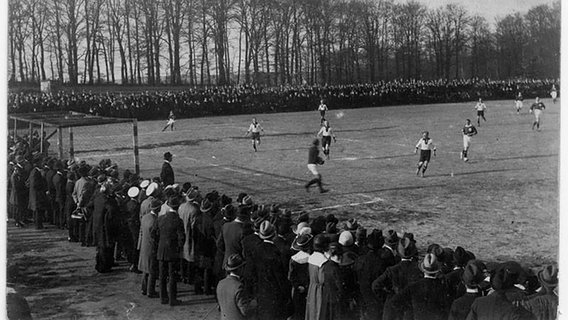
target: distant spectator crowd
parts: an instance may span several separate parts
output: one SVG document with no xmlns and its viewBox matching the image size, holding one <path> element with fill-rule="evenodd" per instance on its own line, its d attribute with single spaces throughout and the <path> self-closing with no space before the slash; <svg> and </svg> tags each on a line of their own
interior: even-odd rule
<svg viewBox="0 0 568 320">
<path fill-rule="evenodd" d="M 446 247 L 436 244 L 423 248 L 417 245 L 421 235 L 393 230 L 367 229 L 355 219 L 346 220 L 332 215 L 313 215 L 306 212 L 294 213 L 276 204 L 256 204 L 252 195 L 241 193 L 234 199 L 214 190 L 205 190 L 189 182 L 176 184 L 171 154 L 165 153 L 160 177 L 142 178 L 128 170 L 121 170 L 109 158 L 94 164 L 50 158 L 27 149 L 24 143 L 10 149 L 9 216 L 19 228 L 32 223 L 40 230 L 46 222 L 68 231 L 69 241 L 97 249 L 95 268 L 100 273 L 111 272 L 117 261 L 126 259 L 130 271 L 140 273 L 140 293 L 150 298 L 159 298 L 162 304 L 177 305 L 177 283 L 192 285 L 196 294 L 216 295 L 222 319 L 472 319 L 556 319 L 558 303 L 558 268 L 553 264 L 534 270 L 514 261 L 502 263 L 483 262 L 472 252 L 460 246 Z"/>
<path fill-rule="evenodd" d="M 532 79 L 516 80 L 491 80 L 474 78 L 454 80 L 406 80 L 380 81 L 376 83 L 345 85 L 264 87 L 251 85 L 224 87 L 187 88 L 176 91 L 166 89 L 154 92 L 120 93 L 115 92 L 95 93 L 88 91 L 77 92 L 35 93 L 9 93 L 8 113 L 18 113 L 71 110 L 103 116 L 137 118 L 141 120 L 165 119 L 171 110 L 180 118 L 220 115 L 315 110 L 321 98 L 325 100 L 330 109 L 388 106 L 393 105 L 438 103 L 472 101 L 480 97 L 485 100 L 500 99 L 514 99 L 519 91 L 525 98 L 550 97 L 550 89 L 554 83 L 558 88 L 559 82 L 554 79 L 536 80 Z"/>
</svg>

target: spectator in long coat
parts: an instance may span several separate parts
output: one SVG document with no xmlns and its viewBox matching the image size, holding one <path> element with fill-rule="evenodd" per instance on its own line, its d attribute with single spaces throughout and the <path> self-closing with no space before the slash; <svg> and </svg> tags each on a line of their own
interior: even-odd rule
<svg viewBox="0 0 568 320">
<path fill-rule="evenodd" d="M 67 179 L 65 187 L 65 192 L 66 196 L 65 203 L 65 216 L 67 220 L 68 230 L 68 241 L 73 242 L 78 242 L 80 238 L 79 229 L 79 222 L 72 218 L 72 214 L 76 207 L 76 204 L 74 200 L 72 195 L 74 188 L 76 180 L 76 172 L 70 171 L 67 175 Z"/>
<path fill-rule="evenodd" d="M 260 236 L 263 241 L 256 249 L 254 254 L 255 258 L 255 269 L 257 292 L 258 307 L 257 314 L 259 319 L 287 319 L 291 314 L 290 287 L 284 267 L 282 264 L 280 253 L 273 240 L 276 235 L 275 227 L 268 221 L 264 221 L 260 228 Z"/>
<path fill-rule="evenodd" d="M 233 254 L 228 258 L 225 270 L 229 273 L 228 276 L 219 282 L 217 288 L 217 296 L 222 320 L 243 320 L 249 318 L 253 315 L 257 305 L 256 300 L 249 296 L 244 289 L 242 282 L 242 270 L 246 262 L 237 254 Z"/>
<path fill-rule="evenodd" d="M 340 319 L 340 303 L 342 292 L 342 282 L 340 274 L 339 265 L 342 254 L 341 246 L 336 243 L 329 244 L 329 239 L 323 234 L 319 234 L 314 239 L 314 252 L 308 260 L 310 281 L 306 306 L 306 320 L 323 320 Z"/>
<path fill-rule="evenodd" d="M 48 207 L 47 205 L 48 213 L 48 222 L 55 225 L 59 227 L 60 225 L 60 221 L 58 221 L 58 216 L 56 208 L 55 197 L 56 192 L 53 183 L 53 178 L 56 173 L 56 171 L 54 167 L 56 159 L 49 159 L 44 168 L 44 178 L 46 182 L 47 186 L 47 193 Z"/>
<path fill-rule="evenodd" d="M 357 260 L 355 267 L 359 283 L 360 294 L 360 298 L 359 302 L 361 310 L 361 318 L 365 320 L 372 319 L 381 319 L 383 307 L 383 295 L 376 295 L 372 290 L 372 282 L 376 279 L 385 271 L 386 267 L 381 257 L 382 247 L 384 243 L 384 239 L 381 230 L 374 229 L 367 238 L 367 248 L 366 253 Z"/>
<path fill-rule="evenodd" d="M 241 241 L 243 256 L 247 264 L 244 268 L 243 275 L 243 279 L 247 292 L 256 296 L 256 283 L 257 279 L 255 275 L 255 264 L 256 258 L 255 253 L 257 248 L 263 241 L 260 237 L 259 231 L 260 229 L 260 225 L 265 221 L 264 217 L 258 217 L 253 224 L 249 223 L 245 223 L 243 226 L 242 241 Z"/>
<path fill-rule="evenodd" d="M 154 241 L 158 241 L 158 246 L 157 257 L 159 264 L 160 290 L 161 304 L 170 304 L 170 306 L 178 305 L 180 302 L 177 298 L 177 282 L 174 275 L 176 264 L 179 259 L 180 252 L 185 241 L 185 232 L 182 220 L 179 217 L 177 210 L 182 201 L 177 195 L 168 199 L 168 205 L 170 209 L 165 215 L 159 216 L 152 230 L 152 236 Z"/>
<path fill-rule="evenodd" d="M 34 216 L 34 221 L 37 229 L 43 229 L 43 216 L 48 204 L 46 194 L 47 190 L 47 186 L 45 181 L 41 173 L 39 165 L 39 161 L 36 161 L 33 168 L 30 173 L 27 183 L 29 187 L 28 209 L 32 211 Z"/>
<path fill-rule="evenodd" d="M 219 251 L 224 253 L 223 264 L 224 266 L 227 260 L 230 255 L 235 254 L 242 254 L 243 251 L 241 241 L 242 240 L 243 226 L 244 222 L 250 221 L 250 212 L 248 208 L 244 207 L 239 207 L 236 218 L 234 221 L 224 224 L 220 236 L 217 240 L 216 246 Z"/>
<path fill-rule="evenodd" d="M 55 173 L 52 179 L 53 184 L 55 192 L 54 196 L 55 200 L 54 205 L 55 203 L 54 211 L 56 216 L 56 220 L 59 224 L 57 225 L 62 228 L 67 225 L 67 220 L 65 214 L 65 209 L 66 195 L 65 191 L 66 187 L 66 177 L 64 173 L 62 161 L 57 161 L 54 166 L 56 172 Z"/>
<path fill-rule="evenodd" d="M 404 313 L 396 312 L 392 306 L 392 298 L 404 289 L 409 285 L 423 278 L 423 274 L 419 267 L 418 263 L 416 259 L 418 252 L 414 242 L 411 238 L 403 237 L 399 242 L 397 249 L 398 255 L 402 260 L 395 265 L 389 267 L 376 279 L 372 282 L 372 290 L 378 296 L 384 297 L 383 319 L 413 319 L 412 310 L 408 309 Z"/>
<path fill-rule="evenodd" d="M 114 263 L 113 255 L 115 243 L 118 237 L 119 222 L 117 219 L 120 213 L 117 201 L 116 202 L 114 191 L 115 186 L 110 181 L 102 186 L 94 201 L 93 216 L 93 221 L 98 223 L 94 227 L 95 241 L 97 249 L 96 270 L 101 273 L 110 272 Z"/>
<path fill-rule="evenodd" d="M 557 288 L 558 286 L 558 269 L 553 265 L 548 265 L 538 271 L 537 276 L 541 287 L 540 292 L 535 295 L 528 300 L 521 301 L 520 305 L 525 309 L 532 313 L 538 320 L 552 320 L 556 319 L 558 314 L 557 311 L 559 301 Z"/>
<path fill-rule="evenodd" d="M 156 298 L 158 295 L 155 289 L 156 280 L 158 276 L 157 246 L 157 242 L 152 239 L 151 230 L 157 219 L 157 214 L 162 204 L 160 200 L 154 199 L 150 206 L 150 213 L 145 215 L 142 218 L 141 223 L 139 240 L 138 244 L 139 256 L 138 269 L 143 272 L 141 292 L 151 298 Z"/>
<path fill-rule="evenodd" d="M 454 300 L 464 294 L 462 287 L 462 276 L 464 269 L 466 265 L 470 259 L 470 256 L 466 250 L 458 245 L 453 253 L 453 270 L 448 273 L 444 275 L 449 287 L 452 300 Z"/>
<path fill-rule="evenodd" d="M 130 241 L 128 241 L 129 245 L 128 255 L 127 259 L 131 265 L 129 269 L 132 272 L 139 272 L 137 266 L 139 258 L 139 252 L 137 247 L 141 221 L 139 215 L 140 207 L 140 203 L 138 202 L 138 198 L 140 191 L 139 187 L 133 186 L 128 189 L 127 194 L 129 198 L 126 202 L 124 206 L 125 213 L 127 226 L 129 231 Z"/>
<path fill-rule="evenodd" d="M 470 260 L 462 271 L 462 281 L 466 288 L 466 293 L 453 301 L 448 319 L 449 320 L 465 320 L 471 309 L 471 306 L 476 299 L 482 296 L 482 292 L 479 287 L 480 283 L 485 279 L 485 272 L 486 267 L 480 260 Z"/>
<path fill-rule="evenodd" d="M 448 289 L 443 278 L 437 277 L 441 271 L 441 267 L 434 254 L 427 254 L 420 265 L 420 269 L 424 274 L 424 278 L 408 286 L 392 298 L 391 302 L 394 312 L 400 314 L 408 310 L 412 311 L 413 318 L 416 320 L 447 320 L 451 303 Z"/>
<path fill-rule="evenodd" d="M 236 211 L 234 207 L 230 203 L 223 206 L 220 212 L 223 217 L 221 224 L 218 228 L 218 233 L 216 232 L 216 241 L 221 237 L 223 225 L 231 222 L 235 219 Z M 225 276 L 225 271 L 223 267 L 223 263 L 224 253 L 220 250 L 216 250 L 213 272 L 217 279 L 223 279 Z M 217 228 L 214 223 L 215 230 Z"/>
<path fill-rule="evenodd" d="M 213 223 L 212 219 L 208 213 L 212 208 L 211 202 L 207 198 L 203 199 L 199 209 L 193 217 L 189 220 L 189 224 L 187 228 L 191 237 L 191 244 L 193 248 L 195 263 L 195 290 L 196 294 L 204 294 L 208 295 L 212 294 L 212 273 L 213 261 L 215 253 L 215 241 Z"/>
<path fill-rule="evenodd" d="M 178 209 L 178 213 L 183 222 L 186 238 L 183 249 L 180 255 L 181 262 L 180 265 L 180 274 L 184 283 L 194 283 L 194 274 L 193 270 L 194 266 L 194 252 L 191 234 L 191 221 L 195 216 L 199 210 L 198 205 L 193 200 L 197 191 L 191 188 L 185 193 L 185 200 Z"/>
<path fill-rule="evenodd" d="M 507 270 L 508 268 L 499 266 L 491 278 L 491 285 L 494 290 L 494 292 L 486 296 L 477 298 L 473 303 L 470 311 L 466 319 L 469 320 L 476 320 L 480 319 L 487 320 L 516 319 L 523 320 L 536 319 L 531 313 L 523 308 L 515 306 L 506 296 L 506 291 L 514 287 L 515 280 Z"/>
<path fill-rule="evenodd" d="M 170 164 L 173 159 L 173 155 L 169 152 L 165 152 L 167 153 L 164 153 L 164 163 L 163 163 L 161 172 L 160 177 L 162 182 L 164 186 L 173 185 L 175 182 L 174 176 L 174 172 Z"/>
<path fill-rule="evenodd" d="M 298 252 L 290 258 L 289 265 L 288 279 L 292 286 L 292 300 L 294 308 L 293 309 L 294 312 L 293 317 L 294 320 L 301 320 L 305 319 L 306 303 L 307 294 L 309 283 L 308 260 L 310 255 L 313 237 L 309 234 L 305 234 L 297 237 L 292 244 L 292 249 Z"/>
<path fill-rule="evenodd" d="M 21 163 L 23 162 L 23 157 L 17 155 L 16 159 L 16 163 L 13 171 L 10 177 L 11 186 L 9 202 L 13 206 L 14 210 L 14 217 L 16 226 L 21 227 L 25 225 L 23 221 L 25 217 L 25 212 L 27 209 L 29 192 L 26 188 L 26 182 L 27 176 L 25 176 L 25 171 Z"/>
<path fill-rule="evenodd" d="M 140 221 L 143 217 L 143 216 L 149 213 L 151 204 L 154 200 L 159 198 L 160 194 L 160 192 L 158 184 L 154 182 L 149 185 L 146 189 L 145 194 L 146 192 L 146 198 L 141 202 L 140 207 Z"/>
</svg>

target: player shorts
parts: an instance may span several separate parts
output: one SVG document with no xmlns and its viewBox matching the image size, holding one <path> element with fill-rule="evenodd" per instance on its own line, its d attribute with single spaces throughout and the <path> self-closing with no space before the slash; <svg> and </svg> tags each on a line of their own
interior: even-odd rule
<svg viewBox="0 0 568 320">
<path fill-rule="evenodd" d="M 420 150 L 420 157 L 419 162 L 424 162 L 428 161 L 429 163 L 431 156 L 431 150 Z"/>
<path fill-rule="evenodd" d="M 472 140 L 471 136 L 465 135 L 463 135 L 463 144 L 464 150 L 467 150 L 469 147 L 471 143 L 471 138 Z"/>
<path fill-rule="evenodd" d="M 477 116 L 484 116 L 484 111 L 477 111 Z"/>
<path fill-rule="evenodd" d="M 176 122 L 175 121 L 174 119 L 169 119 L 167 123 L 167 125 L 170 125 Z"/>
<path fill-rule="evenodd" d="M 523 101 L 519 100 L 516 100 L 515 104 L 517 109 L 521 109 L 523 106 Z"/>
<path fill-rule="evenodd" d="M 534 109 L 534 115 L 537 122 L 539 122 L 542 114 L 542 110 L 538 109 Z"/>
<path fill-rule="evenodd" d="M 325 147 L 330 145 L 331 143 L 331 136 L 322 136 L 322 140 L 321 138 L 322 143 L 322 147 L 324 147 L 325 149 Z"/>
<path fill-rule="evenodd" d="M 552 99 L 556 99 L 557 97 L 557 93 L 558 92 L 555 91 L 551 92 L 551 95 Z"/>
<path fill-rule="evenodd" d="M 260 132 L 252 132 L 251 139 L 254 140 L 260 140 Z"/>
<path fill-rule="evenodd" d="M 320 110 L 320 114 L 321 118 L 325 118 L 325 115 L 326 111 L 324 110 Z"/>
<path fill-rule="evenodd" d="M 309 170 L 312 174 L 317 176 L 318 175 L 320 174 L 318 173 L 316 164 L 310 164 L 312 163 L 308 164 L 307 165 L 307 166 Z"/>
</svg>

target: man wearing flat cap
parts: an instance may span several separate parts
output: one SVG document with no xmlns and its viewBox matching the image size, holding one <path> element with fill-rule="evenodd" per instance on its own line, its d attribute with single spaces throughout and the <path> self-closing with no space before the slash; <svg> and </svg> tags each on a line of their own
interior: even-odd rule
<svg viewBox="0 0 568 320">
<path fill-rule="evenodd" d="M 245 262 L 239 254 L 233 254 L 228 257 L 225 267 L 225 270 L 229 273 L 227 277 L 219 282 L 217 286 L 217 296 L 222 320 L 242 320 L 246 319 L 253 314 L 257 305 L 256 301 L 246 294 L 242 281 L 242 272 Z"/>
<path fill-rule="evenodd" d="M 173 159 L 173 155 L 169 152 L 165 152 L 167 153 L 164 153 L 164 163 L 163 163 L 161 172 L 160 177 L 162 182 L 164 186 L 173 185 L 175 180 L 174 177 L 174 172 L 170 164 Z"/>
<path fill-rule="evenodd" d="M 424 275 L 422 279 L 408 286 L 393 297 L 391 301 L 394 314 L 400 314 L 406 311 L 412 311 L 413 319 L 418 320 L 447 320 L 451 302 L 448 290 L 444 280 L 438 276 L 441 271 L 441 266 L 435 255 L 431 254 L 427 254 L 419 266 Z"/>
<path fill-rule="evenodd" d="M 180 197 L 175 196 L 168 199 L 169 210 L 166 214 L 159 216 L 152 229 L 152 238 L 158 242 L 158 246 L 157 257 L 159 264 L 160 292 L 161 303 L 173 306 L 181 303 L 177 299 L 177 284 L 175 275 L 175 271 L 179 257 L 185 241 L 185 232 L 183 222 L 178 215 L 177 210 L 181 203 Z"/>
</svg>

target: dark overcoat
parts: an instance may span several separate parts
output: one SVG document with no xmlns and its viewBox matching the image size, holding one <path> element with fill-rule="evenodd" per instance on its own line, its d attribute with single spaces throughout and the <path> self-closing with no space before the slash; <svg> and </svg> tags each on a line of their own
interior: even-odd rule
<svg viewBox="0 0 568 320">
<path fill-rule="evenodd" d="M 46 195 L 47 189 L 47 184 L 40 171 L 36 166 L 31 171 L 28 180 L 29 192 L 28 205 L 28 209 L 33 211 L 40 210 L 45 210 L 47 205 L 47 199 Z"/>
<path fill-rule="evenodd" d="M 140 250 L 138 266 L 139 270 L 145 273 L 149 273 L 154 272 L 157 265 L 157 260 L 156 256 L 157 250 L 157 245 L 154 241 L 151 235 L 151 231 L 156 222 L 157 218 L 157 214 L 150 213 L 142 217 L 141 223 L 139 240 L 138 245 L 138 250 Z"/>
<path fill-rule="evenodd" d="M 154 241 L 158 241 L 157 260 L 162 261 L 174 261 L 178 260 L 185 241 L 185 232 L 183 222 L 179 217 L 178 212 L 170 210 L 166 214 L 159 216 L 152 230 L 152 236 Z"/>
</svg>

